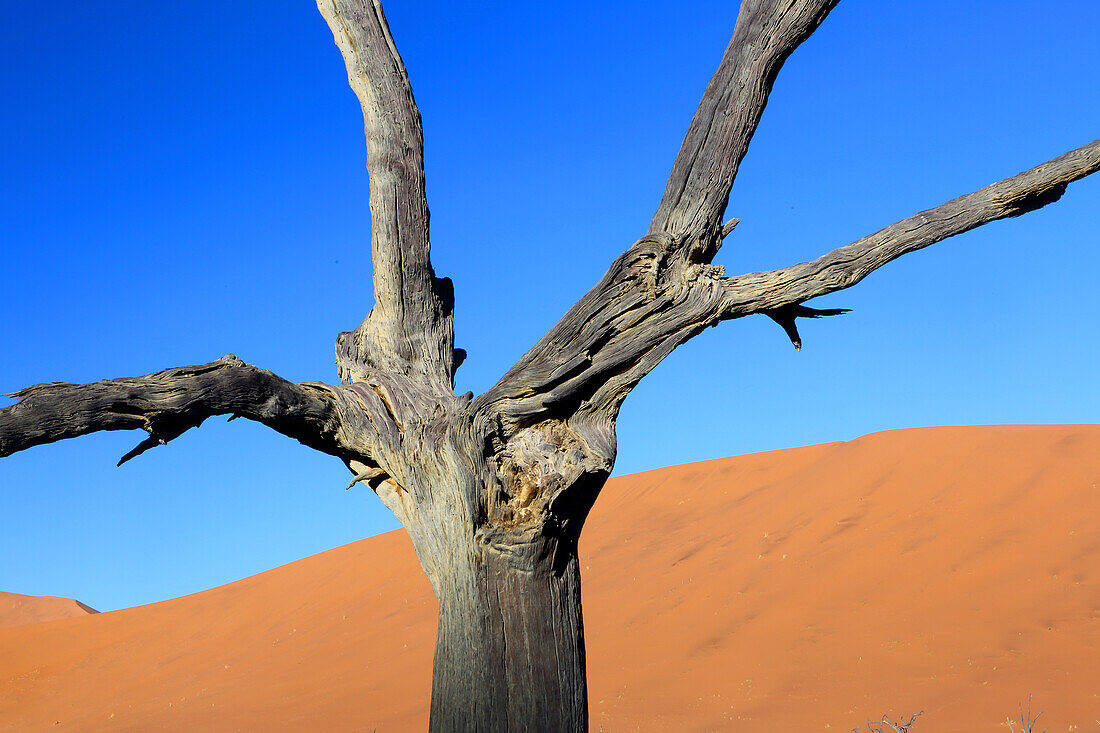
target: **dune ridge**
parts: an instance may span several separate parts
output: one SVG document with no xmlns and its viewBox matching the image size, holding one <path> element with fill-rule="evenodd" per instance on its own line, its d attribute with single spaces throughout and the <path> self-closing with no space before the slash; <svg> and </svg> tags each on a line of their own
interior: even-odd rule
<svg viewBox="0 0 1100 733">
<path fill-rule="evenodd" d="M 927 428 L 876 433 L 855 440 L 688 464 L 612 479 L 594 508 L 582 541 L 592 731 L 849 730 L 881 715 L 924 711 L 913 732 L 1005 730 L 1004 719 L 1030 694 L 1050 731 L 1093 730 L 1100 714 L 1100 425 Z M 436 606 L 404 533 L 397 531 L 348 545 L 218 588 L 148 606 L 0 629 L 0 729 L 99 731 L 367 730 L 412 732 L 426 727 Z"/>
<path fill-rule="evenodd" d="M 8 627 L 99 613 L 96 610 L 74 599 L 51 596 L 32 596 L 0 591 L 0 629 Z"/>
</svg>

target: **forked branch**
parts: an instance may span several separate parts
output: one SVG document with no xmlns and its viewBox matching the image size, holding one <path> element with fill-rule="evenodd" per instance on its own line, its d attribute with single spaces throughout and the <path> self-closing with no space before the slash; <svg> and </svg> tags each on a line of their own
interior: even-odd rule
<svg viewBox="0 0 1100 733">
<path fill-rule="evenodd" d="M 10 395 L 21 401 L 0 410 L 0 458 L 39 445 L 100 431 L 144 429 L 150 436 L 122 458 L 120 464 L 152 447 L 163 444 L 214 415 L 227 414 L 256 420 L 310 447 L 343 457 L 356 447 L 344 431 L 342 414 L 357 406 L 334 388 L 318 384 L 295 384 L 229 355 L 209 364 L 169 369 L 141 377 L 106 380 L 88 384 L 57 383 L 34 385 Z"/>
<path fill-rule="evenodd" d="M 721 223 L 732 184 L 762 114 L 775 79 L 784 61 L 821 23 L 838 0 L 744 0 L 732 38 L 692 120 L 647 235 L 616 260 L 607 273 L 493 388 L 476 400 L 475 409 L 506 426 L 504 432 L 575 411 L 589 414 L 609 428 L 625 395 L 676 346 L 718 320 L 723 294 L 717 280 L 723 271 L 707 265 L 738 220 Z"/>
<path fill-rule="evenodd" d="M 480 410 L 492 411 L 506 425 L 519 427 L 572 411 L 600 413 L 604 421 L 612 420 L 621 402 L 638 381 L 678 345 L 719 321 L 760 313 L 769 315 L 783 327 L 797 348 L 801 346 L 794 318 L 836 315 L 844 309 L 817 310 L 801 305 L 805 300 L 853 286 L 876 269 L 901 256 L 998 219 L 1020 215 L 1058 200 L 1069 184 L 1100 169 L 1100 139 L 1013 177 L 913 216 L 811 262 L 769 272 L 724 278 L 722 268 L 701 264 L 675 264 L 676 238 L 649 234 L 618 259 L 598 285 L 585 295 L 501 381 L 475 403 Z"/>
</svg>

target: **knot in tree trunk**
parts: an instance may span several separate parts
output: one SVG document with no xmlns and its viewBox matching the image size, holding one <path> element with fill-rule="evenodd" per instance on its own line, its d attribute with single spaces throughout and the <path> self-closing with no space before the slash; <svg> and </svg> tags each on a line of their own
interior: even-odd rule
<svg viewBox="0 0 1100 733">
<path fill-rule="evenodd" d="M 487 536 L 526 536 L 530 534 L 576 538 L 587 514 L 612 467 L 614 457 L 601 455 L 563 420 L 548 420 L 516 432 L 488 462 L 500 485 L 496 490 L 489 489 L 484 532 Z"/>
</svg>

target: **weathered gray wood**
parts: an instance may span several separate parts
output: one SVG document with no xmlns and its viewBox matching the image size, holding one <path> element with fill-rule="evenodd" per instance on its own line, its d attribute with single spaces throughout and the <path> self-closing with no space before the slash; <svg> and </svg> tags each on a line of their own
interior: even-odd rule
<svg viewBox="0 0 1100 733">
<path fill-rule="evenodd" d="M 741 4 L 734 32 L 719 66 L 706 89 L 677 156 L 659 206 L 650 224 L 649 234 L 668 233 L 676 239 L 676 248 L 693 262 L 710 262 L 723 239 L 721 221 L 739 165 L 746 153 L 780 69 L 791 53 L 815 31 L 839 0 L 747 0 Z"/>
<path fill-rule="evenodd" d="M 783 61 L 819 26 L 837 0 L 744 0 L 730 44 L 695 114 L 648 232 L 614 261 L 605 275 L 488 392 L 455 396 L 451 384 L 462 353 L 454 348 L 451 283 L 435 277 L 431 264 L 420 116 L 404 69 L 378 0 L 317 0 L 347 65 L 349 80 L 362 105 L 367 141 L 376 306 L 358 328 L 337 338 L 337 362 L 343 385 L 294 384 L 230 357 L 209 364 L 84 385 L 35 385 L 15 394 L 21 401 L 0 411 L 0 457 L 36 445 L 101 430 L 144 429 L 150 434 L 125 460 L 220 413 L 251 418 L 342 460 L 353 474 L 350 487 L 367 484 L 403 523 L 441 606 L 433 679 L 431 727 L 434 731 L 584 731 L 588 725 L 577 545 L 584 521 L 615 462 L 617 410 L 635 385 L 677 346 L 720 321 L 760 313 L 770 316 L 801 346 L 795 319 L 839 314 L 843 309 L 813 310 L 802 301 L 851 286 L 892 259 L 996 219 L 1018 215 L 1056 201 L 1069 183 L 1100 169 L 1100 140 L 1038 167 L 905 220 L 813 261 L 770 272 L 730 276 L 710 261 L 738 221 L 721 222 L 732 185 Z"/>
<path fill-rule="evenodd" d="M 445 587 L 439 593 L 440 607 L 433 678 L 431 718 L 433 730 L 452 731 L 587 731 L 587 701 L 584 641 L 580 597 L 580 576 L 575 542 L 559 538 L 535 537 L 530 543 L 509 547 L 507 552 L 484 551 L 475 560 L 454 568 Z"/>
<path fill-rule="evenodd" d="M 39 445 L 103 430 L 145 430 L 151 436 L 119 464 L 152 446 L 163 444 L 214 415 L 228 414 L 256 420 L 317 450 L 336 455 L 356 449 L 342 432 L 339 400 L 327 385 L 295 384 L 247 364 L 230 355 L 209 364 L 171 369 L 140 377 L 109 380 L 84 385 L 58 382 L 31 386 L 10 395 L 21 401 L 0 411 L 0 458 Z"/>
<path fill-rule="evenodd" d="M 780 307 L 851 287 L 878 268 L 901 256 L 996 220 L 1021 215 L 1058 201 L 1070 183 L 1100 170 L 1100 143 L 1099 139 L 1026 171 L 902 220 L 846 246 L 834 250 L 813 261 L 765 273 L 751 273 L 731 278 L 723 284 L 727 292 L 727 310 L 724 317 L 736 317 Z"/>
<path fill-rule="evenodd" d="M 610 430 L 621 403 L 641 378 L 678 345 L 712 324 L 722 296 L 716 282 L 725 272 L 708 265 L 738 220 L 722 221 L 732 184 L 767 102 L 774 81 L 784 61 L 821 23 L 838 0 L 747 0 L 742 2 L 734 33 L 694 115 L 647 234 L 613 264 L 607 274 L 491 390 L 477 399 L 476 408 L 493 414 L 509 429 L 520 429 L 567 409 L 581 410 Z"/>
<path fill-rule="evenodd" d="M 637 382 L 679 344 L 719 321 L 760 313 L 783 317 L 784 310 L 817 296 L 853 286 L 871 272 L 898 257 L 989 222 L 1025 213 L 1056 201 L 1071 182 L 1100 170 L 1100 141 L 1096 141 L 1024 172 L 909 218 L 811 262 L 769 272 L 726 277 L 723 268 L 705 263 L 682 263 L 675 237 L 649 234 L 616 260 L 606 275 L 491 389 L 476 399 L 475 407 L 495 414 L 507 428 L 517 429 L 569 410 L 594 413 L 606 422 L 612 422 L 622 401 Z M 795 317 L 805 317 L 807 312 L 789 311 Z"/>
<path fill-rule="evenodd" d="M 453 289 L 449 280 L 436 278 L 430 262 L 429 213 L 425 192 L 421 119 L 406 72 L 378 0 L 318 0 L 317 6 L 328 23 L 347 66 L 349 83 L 360 101 L 364 119 L 370 184 L 371 244 L 374 277 L 375 307 L 365 321 L 354 331 L 341 334 L 337 342 L 337 362 L 344 381 L 360 380 L 365 370 L 374 369 L 412 376 L 439 394 L 449 393 L 460 356 L 454 352 Z"/>
</svg>

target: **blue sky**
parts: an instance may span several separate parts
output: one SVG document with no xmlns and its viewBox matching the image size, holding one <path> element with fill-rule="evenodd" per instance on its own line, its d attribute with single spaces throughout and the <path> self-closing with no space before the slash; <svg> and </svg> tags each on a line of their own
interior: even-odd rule
<svg viewBox="0 0 1100 733">
<path fill-rule="evenodd" d="M 20 4 L 8 8 L 0 42 L 0 239 L 5 249 L 0 304 L 4 327 L 0 392 L 53 380 L 85 382 L 210 361 L 229 352 L 293 380 L 336 380 L 332 341 L 361 320 L 371 306 L 365 154 L 360 114 L 330 33 L 311 3 L 245 2 Z M 470 352 L 456 389 L 485 390 L 644 232 L 691 114 L 734 26 L 735 3 L 388 3 L 387 13 L 423 113 L 434 267 L 455 281 L 457 343 Z M 842 439 L 890 428 L 950 424 L 1095 422 L 1100 399 L 1096 381 L 1100 210 L 1100 177 L 1073 184 L 1061 202 L 1018 219 L 997 222 L 891 264 L 855 288 L 814 304 L 855 309 L 847 317 L 804 323 L 801 353 L 763 316 L 727 323 L 680 348 L 638 387 L 621 412 L 618 473 L 729 455 Z M 845 0 L 782 72 L 733 192 L 729 212 L 743 221 L 716 260 L 732 272 L 768 269 L 804 260 L 1100 137 L 1100 4 L 1093 2 L 935 2 L 915 4 Z M 74 597 L 105 610 L 165 599 L 230 581 L 397 526 L 366 489 L 343 490 L 348 475 L 341 463 L 251 423 L 218 419 L 117 469 L 114 463 L 143 435 L 103 433 L 0 459 L 0 590 Z"/>
</svg>

